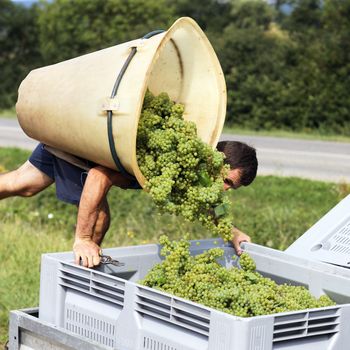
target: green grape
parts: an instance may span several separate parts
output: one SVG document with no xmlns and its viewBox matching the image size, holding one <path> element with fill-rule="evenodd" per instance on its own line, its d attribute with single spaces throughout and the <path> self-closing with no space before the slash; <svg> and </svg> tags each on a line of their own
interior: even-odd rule
<svg viewBox="0 0 350 350">
<path fill-rule="evenodd" d="M 256 270 L 256 265 L 254 261 L 247 252 L 243 252 L 240 257 L 239 261 L 240 265 L 243 270 L 248 272 L 252 272 Z"/>
<path fill-rule="evenodd" d="M 216 261 L 224 255 L 223 249 L 216 247 L 192 257 L 189 250 L 188 235 L 179 241 L 170 241 L 168 237 L 164 235 L 158 240 L 162 246 L 161 253 L 164 257 L 163 261 L 152 268 L 140 283 L 147 286 L 188 299 L 230 314 L 242 317 L 249 317 L 291 311 L 336 305 L 327 295 L 323 295 L 318 299 L 312 296 L 305 287 L 285 284 L 279 285 L 255 271 L 255 262 L 246 252 L 242 254 L 240 262 L 242 269 L 234 267 L 228 268 L 223 267 Z"/>
<path fill-rule="evenodd" d="M 145 189 L 149 192 L 160 211 L 182 216 L 189 221 L 198 220 L 216 235 L 220 236 L 226 241 L 232 239 L 232 230 L 231 203 L 225 194 L 223 188 L 223 181 L 228 168 L 223 162 L 223 154 L 213 149 L 198 137 L 195 123 L 183 120 L 184 106 L 173 102 L 165 92 L 155 97 L 148 91 L 145 97 L 138 128 L 137 141 L 137 160 L 141 171 L 146 179 Z"/>
</svg>

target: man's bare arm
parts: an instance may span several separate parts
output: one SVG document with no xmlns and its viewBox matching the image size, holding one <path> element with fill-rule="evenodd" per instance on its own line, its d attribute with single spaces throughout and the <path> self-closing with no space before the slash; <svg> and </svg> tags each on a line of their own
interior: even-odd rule
<svg viewBox="0 0 350 350">
<path fill-rule="evenodd" d="M 78 265 L 81 259 L 83 266 L 90 267 L 98 265 L 100 261 L 100 246 L 93 241 L 94 230 L 98 219 L 98 215 L 102 207 L 106 200 L 106 197 L 112 185 L 116 185 L 122 188 L 126 188 L 129 184 L 129 180 L 124 178 L 120 173 L 101 166 L 97 166 L 89 171 L 82 194 L 78 211 L 77 224 L 73 249 L 75 254 L 75 261 Z"/>
</svg>

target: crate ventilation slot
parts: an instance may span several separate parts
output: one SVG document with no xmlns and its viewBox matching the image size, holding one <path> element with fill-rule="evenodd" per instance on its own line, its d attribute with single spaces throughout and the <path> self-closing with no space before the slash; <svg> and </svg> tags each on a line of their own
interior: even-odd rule
<svg viewBox="0 0 350 350">
<path fill-rule="evenodd" d="M 330 251 L 337 252 L 337 253 L 350 254 L 350 222 L 348 222 L 348 223 L 339 229 L 330 239 L 331 247 Z"/>
<path fill-rule="evenodd" d="M 149 337 L 144 337 L 143 340 L 143 348 L 141 349 L 150 350 L 176 350 L 178 349 L 174 347 L 167 344 L 151 338 Z"/>
<path fill-rule="evenodd" d="M 67 308 L 65 312 L 65 329 L 73 333 L 84 337 L 110 347 L 114 347 L 115 339 L 115 335 L 116 329 L 115 325 L 105 320 L 100 319 L 86 314 L 86 311 L 80 312 L 75 309 Z"/>
<path fill-rule="evenodd" d="M 143 316 L 159 319 L 165 322 L 185 328 L 190 331 L 209 337 L 210 317 L 210 311 L 205 309 L 177 299 L 176 297 L 172 297 L 152 291 L 138 287 L 136 307 L 135 310 Z"/>
<path fill-rule="evenodd" d="M 81 268 L 66 264 L 62 264 L 62 266 L 59 270 L 59 284 L 68 289 L 79 291 L 86 294 L 91 295 L 95 298 L 101 299 L 123 307 L 124 303 L 125 282 L 117 277 L 110 276 L 93 271 L 89 271 Z"/>
<path fill-rule="evenodd" d="M 303 312 L 280 316 L 276 316 L 274 319 L 274 323 L 273 342 L 279 342 L 286 341 L 313 336 L 333 335 L 339 331 L 339 317 L 340 313 L 339 308 L 333 308 L 331 309 Z"/>
</svg>

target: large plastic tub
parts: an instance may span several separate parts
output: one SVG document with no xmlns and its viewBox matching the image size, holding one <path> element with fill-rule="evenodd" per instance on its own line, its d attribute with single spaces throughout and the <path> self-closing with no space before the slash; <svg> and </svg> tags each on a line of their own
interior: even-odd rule
<svg viewBox="0 0 350 350">
<path fill-rule="evenodd" d="M 106 249 L 105 253 L 125 263 L 124 267 L 105 266 L 96 271 L 78 266 L 73 263 L 73 256 L 71 252 L 65 253 L 47 254 L 42 257 L 39 318 L 60 328 L 112 348 L 121 348 L 129 350 L 205 350 L 265 350 L 269 349 L 332 350 L 343 350 L 348 348 L 350 343 L 350 271 L 341 267 L 295 257 L 286 253 L 252 244 L 246 244 L 244 248 L 256 261 L 258 271 L 280 283 L 287 282 L 308 287 L 311 293 L 317 297 L 325 293 L 338 302 L 337 306 L 247 318 L 237 317 L 137 284 L 138 280 L 143 277 L 152 266 L 161 260 L 158 245 L 151 245 Z M 213 240 L 205 240 L 198 246 L 194 241 L 191 245 L 191 254 L 197 254 L 208 248 L 222 246 L 225 250 L 225 256 L 221 263 L 227 266 L 236 264 L 233 248 L 219 241 L 216 246 Z"/>
</svg>

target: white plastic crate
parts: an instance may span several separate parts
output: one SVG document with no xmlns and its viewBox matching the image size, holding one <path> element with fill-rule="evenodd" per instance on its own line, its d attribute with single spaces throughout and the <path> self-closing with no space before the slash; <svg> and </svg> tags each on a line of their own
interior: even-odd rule
<svg viewBox="0 0 350 350">
<path fill-rule="evenodd" d="M 33 309 L 16 310 L 10 312 L 9 327 L 9 340 L 8 349 L 11 350 L 90 350 L 106 350 L 110 349 L 88 339 L 75 335 L 64 329 L 58 328 L 41 320 L 38 319 L 38 308 L 31 308 Z M 125 349 L 118 348 L 117 350 L 123 350 Z M 7 350 L 6 346 L 3 350 Z"/>
<path fill-rule="evenodd" d="M 292 256 L 286 253 L 253 244 L 245 244 L 245 248 L 256 261 L 258 271 L 280 283 L 287 282 L 308 287 L 311 293 L 317 297 L 325 293 L 337 302 L 338 306 L 246 318 L 237 317 L 137 284 L 138 280 L 142 278 L 153 265 L 161 260 L 158 245 L 148 245 L 120 248 L 104 249 L 105 253 L 125 263 L 124 267 L 104 266 L 97 270 L 87 269 L 74 264 L 72 253 L 45 254 L 42 259 L 39 318 L 56 326 L 99 343 L 107 347 L 131 350 L 254 350 L 288 349 L 299 350 L 346 350 L 350 343 L 350 271 L 340 267 Z M 213 240 L 203 240 L 198 247 L 194 241 L 190 247 L 193 254 L 201 253 L 205 249 L 220 246 L 225 249 L 225 256 L 221 263 L 229 267 L 235 264 L 233 248 L 220 242 L 216 246 Z"/>
<path fill-rule="evenodd" d="M 289 254 L 310 259 L 335 264 L 346 267 L 350 267 L 350 195 L 349 195 L 339 203 L 289 247 L 286 251 Z"/>
</svg>

